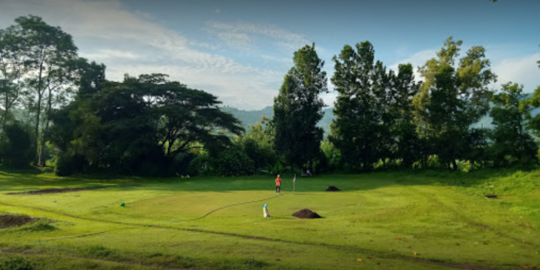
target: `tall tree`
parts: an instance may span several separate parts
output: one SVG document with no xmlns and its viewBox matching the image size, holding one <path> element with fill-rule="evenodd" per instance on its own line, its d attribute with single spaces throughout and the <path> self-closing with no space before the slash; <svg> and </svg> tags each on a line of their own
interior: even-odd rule
<svg viewBox="0 0 540 270">
<path fill-rule="evenodd" d="M 24 104 L 34 115 L 34 133 L 38 150 L 38 166 L 43 163 L 42 156 L 45 143 L 43 133 L 48 129 L 51 110 L 57 102 L 65 102 L 66 92 L 70 85 L 72 72 L 69 63 L 77 58 L 77 48 L 74 44 L 71 35 L 66 33 L 59 27 L 50 26 L 39 17 L 30 15 L 15 19 L 16 24 L 7 28 L 5 32 L 5 39 L 17 41 L 20 45 L 11 47 L 11 53 L 16 55 L 24 65 L 26 72 L 26 84 L 24 90 Z"/>
<path fill-rule="evenodd" d="M 388 83 L 384 68 L 381 62 L 374 63 L 374 47 L 367 41 L 356 44 L 356 52 L 350 45 L 345 45 L 339 56 L 334 56 L 335 72 L 331 80 L 338 94 L 334 109 L 336 119 L 332 121 L 330 141 L 340 150 L 342 157 L 342 162 L 366 170 L 370 170 L 375 162 L 381 158 L 381 154 L 383 138 L 387 133 L 386 127 L 382 124 L 387 121 L 385 112 L 387 93 L 386 88 Z"/>
<path fill-rule="evenodd" d="M 17 105 L 20 100 L 20 92 L 23 85 L 23 79 L 28 70 L 25 65 L 25 59 L 21 52 L 26 51 L 26 40 L 16 33 L 14 27 L 6 29 L 0 29 L 0 93 L 1 107 L 3 111 L 1 115 L 0 114 L 2 129 L 7 125 L 9 120 L 13 119 L 12 114 L 12 109 Z"/>
<path fill-rule="evenodd" d="M 490 71 L 490 61 L 485 58 L 485 48 L 478 46 L 473 46 L 456 66 L 455 63 L 460 51 L 461 41 L 454 41 L 451 37 L 446 40 L 443 48 L 437 54 L 438 58 L 429 59 L 419 70 L 424 80 L 419 92 L 414 99 L 416 118 L 420 136 L 429 142 L 431 146 L 430 152 L 424 154 L 437 154 L 445 164 L 452 165 L 452 169 L 457 169 L 456 159 L 463 157 L 465 153 L 469 151 L 469 147 L 460 140 L 469 133 L 471 125 L 479 121 L 489 110 L 489 103 L 491 92 L 487 86 L 496 80 L 496 76 Z"/>
<path fill-rule="evenodd" d="M 390 93 L 391 99 L 389 106 L 389 112 L 392 123 L 389 124 L 391 129 L 391 136 L 395 141 L 394 152 L 394 156 L 401 160 L 401 164 L 406 168 L 410 168 L 413 163 L 418 159 L 421 152 L 421 143 L 417 135 L 416 128 L 413 117 L 413 109 L 412 100 L 418 91 L 419 84 L 415 82 L 412 64 L 399 64 L 397 76 L 392 72 L 390 73 L 391 81 Z"/>
<path fill-rule="evenodd" d="M 323 118 L 322 108 L 325 106 L 319 95 L 328 92 L 326 72 L 322 71 L 324 63 L 318 56 L 315 50 L 315 44 L 311 46 L 306 46 L 295 52 L 293 57 L 294 65 L 285 76 L 284 81 L 281 87 L 278 95 L 274 100 L 275 145 L 278 153 L 283 154 L 287 162 L 293 166 L 301 166 L 317 157 L 320 151 L 320 143 L 323 137 L 323 130 L 315 125 Z"/>
<path fill-rule="evenodd" d="M 506 166 L 510 161 L 506 156 L 510 156 L 517 161 L 521 163 L 528 163 L 534 160 L 537 150 L 537 146 L 532 137 L 526 130 L 526 120 L 530 119 L 532 108 L 527 101 L 522 102 L 527 95 L 523 93 L 523 86 L 510 83 L 502 85 L 502 92 L 493 96 L 492 100 L 494 105 L 489 115 L 493 118 L 494 129 L 491 138 L 493 142 L 492 149 L 492 156 L 496 166 Z"/>
<path fill-rule="evenodd" d="M 540 114 L 538 114 L 533 117 L 530 117 L 529 119 L 528 126 L 527 124 L 529 130 L 531 130 L 536 137 L 540 137 Z M 531 98 L 525 101 L 523 101 L 535 108 L 540 108 L 540 86 L 538 86 L 534 92 Z M 540 59 L 537 63 L 539 64 L 539 69 L 540 67 Z M 540 151 L 539 153 L 539 159 L 540 157 Z"/>
</svg>

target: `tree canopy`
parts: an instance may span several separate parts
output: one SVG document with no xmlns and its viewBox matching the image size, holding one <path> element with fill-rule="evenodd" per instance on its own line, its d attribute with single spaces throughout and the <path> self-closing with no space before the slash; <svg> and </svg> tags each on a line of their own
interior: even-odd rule
<svg viewBox="0 0 540 270">
<path fill-rule="evenodd" d="M 277 151 L 284 156 L 288 164 L 300 167 L 318 156 L 320 152 L 320 145 L 323 135 L 323 130 L 315 125 L 323 118 L 322 110 L 324 104 L 319 95 L 328 92 L 326 73 L 322 70 L 324 63 L 318 56 L 315 50 L 315 44 L 311 46 L 306 46 L 295 52 L 293 57 L 294 65 L 285 76 L 284 81 L 274 102 L 275 146 Z"/>
</svg>

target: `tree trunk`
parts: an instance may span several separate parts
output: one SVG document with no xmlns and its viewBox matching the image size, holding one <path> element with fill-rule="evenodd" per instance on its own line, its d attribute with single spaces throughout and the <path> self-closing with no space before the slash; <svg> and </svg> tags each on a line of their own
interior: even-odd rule
<svg viewBox="0 0 540 270">
<path fill-rule="evenodd" d="M 42 80 L 43 70 L 43 55 L 41 61 L 40 65 L 38 81 L 38 86 L 37 91 L 38 97 L 36 115 L 35 131 L 36 141 L 36 147 L 39 147 L 40 143 L 39 131 L 40 121 L 41 106 L 42 96 L 42 90 L 41 90 L 43 82 Z M 41 162 L 41 156 L 38 152 L 38 158 L 37 165 L 40 166 Z"/>
<path fill-rule="evenodd" d="M 42 163 L 43 151 L 45 143 L 45 134 L 48 130 L 50 122 L 50 115 L 52 107 L 52 90 L 49 86 L 49 94 L 48 98 L 47 111 L 46 116 L 47 116 L 45 128 L 42 133 L 42 137 L 41 137 L 39 153 L 38 160 L 38 165 L 43 165 Z"/>
<path fill-rule="evenodd" d="M 6 130 L 5 129 L 7 123 L 8 111 L 9 101 L 8 94 L 7 83 L 5 83 L 5 89 L 6 93 L 5 94 L 5 99 L 4 116 L 2 126 L 2 130 Z"/>
<path fill-rule="evenodd" d="M 453 170 L 456 171 L 458 168 L 457 164 L 455 159 L 452 159 Z"/>
</svg>

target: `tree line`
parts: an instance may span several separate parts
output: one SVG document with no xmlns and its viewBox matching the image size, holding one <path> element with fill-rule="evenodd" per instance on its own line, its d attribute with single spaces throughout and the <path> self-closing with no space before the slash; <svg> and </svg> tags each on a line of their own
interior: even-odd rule
<svg viewBox="0 0 540 270">
<path fill-rule="evenodd" d="M 310 170 L 319 174 L 334 170 L 361 171 L 395 168 L 403 169 L 437 167 L 457 170 L 460 166 L 472 169 L 483 167 L 534 166 L 537 162 L 540 115 L 532 116 L 531 111 L 540 106 L 540 85 L 529 99 L 523 92 L 523 86 L 507 81 L 496 91 L 489 88 L 498 78 L 492 71 L 483 46 L 473 46 L 461 56 L 462 41 L 448 38 L 437 55 L 417 69 L 422 81 L 416 80 L 412 64 L 401 64 L 396 71 L 387 69 L 381 61 L 376 61 L 374 46 L 368 41 L 344 46 L 341 52 L 333 57 L 334 71 L 330 79 L 338 95 L 333 110 L 336 119 L 331 123 L 331 134 L 325 139 L 321 128 L 316 126 L 323 116 L 322 110 L 325 106 L 320 94 L 329 93 L 327 73 L 323 71 L 324 63 L 318 56 L 314 44 L 304 46 L 293 54 L 294 65 L 286 74 L 278 94 L 274 99 L 274 119 L 264 117 L 246 131 L 235 117 L 220 109 L 220 102 L 216 96 L 169 79 L 167 75 L 158 73 L 135 76 L 126 75 L 121 83 L 107 80 L 105 74 L 106 66 L 80 57 L 71 36 L 58 27 L 50 26 L 37 16 L 24 16 L 16 19 L 15 24 L 0 31 L 0 156 L 3 166 L 20 167 L 32 165 L 42 168 L 54 168 L 58 175 L 103 172 L 156 176 L 185 175 L 242 175 Z M 492 116 L 494 129 L 474 126 L 486 115 Z"/>
</svg>

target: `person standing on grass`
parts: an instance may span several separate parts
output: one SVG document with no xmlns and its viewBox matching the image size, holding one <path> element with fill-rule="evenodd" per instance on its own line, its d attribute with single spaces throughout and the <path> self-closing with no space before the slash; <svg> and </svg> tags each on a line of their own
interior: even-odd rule
<svg viewBox="0 0 540 270">
<path fill-rule="evenodd" d="M 280 193 L 280 187 L 282 180 L 280 177 L 280 176 L 278 173 L 276 180 L 275 179 L 276 185 L 276 193 Z"/>
</svg>

